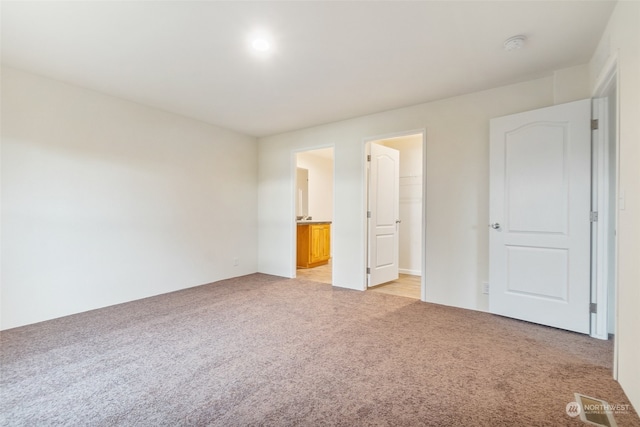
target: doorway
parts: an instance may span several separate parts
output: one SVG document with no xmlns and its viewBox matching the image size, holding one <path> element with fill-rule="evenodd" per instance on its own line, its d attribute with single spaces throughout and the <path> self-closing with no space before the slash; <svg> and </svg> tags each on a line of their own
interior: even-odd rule
<svg viewBox="0 0 640 427">
<path fill-rule="evenodd" d="M 616 325 L 615 321 L 617 272 L 616 271 L 616 248 L 617 208 L 624 203 L 623 195 L 618 193 L 617 185 L 618 179 L 617 113 L 617 80 L 616 65 L 612 64 L 598 88 L 592 102 L 592 212 L 596 213 L 592 220 L 592 292 L 591 337 L 606 339 L 614 337 Z M 614 359 L 614 373 L 617 365 Z"/>
<path fill-rule="evenodd" d="M 332 262 L 333 251 L 332 247 L 334 206 L 334 151 L 333 146 L 319 149 L 297 152 L 295 156 L 296 175 L 295 198 L 296 238 L 296 277 L 323 283 L 332 284 L 333 271 Z"/>
<path fill-rule="evenodd" d="M 591 199 L 591 175 L 590 100 L 581 100 L 492 119 L 490 123 L 490 223 L 489 228 L 490 282 L 489 305 L 491 313 L 581 333 L 589 333 L 590 276 L 589 271 L 591 226 L 589 214 Z"/>
<path fill-rule="evenodd" d="M 616 237 L 616 206 L 624 200 L 617 200 L 617 84 L 614 72 L 600 86 L 593 100 L 582 100 L 498 118 L 491 120 L 491 143 L 490 306 L 490 312 L 533 322 L 588 334 L 595 338 L 608 339 L 615 329 Z M 572 127 L 573 133 L 559 131 L 564 126 Z"/>
<path fill-rule="evenodd" d="M 424 300 L 424 195 L 425 135 L 424 131 L 415 131 L 368 139 L 365 145 L 365 151 L 367 158 L 366 176 L 367 214 L 367 276 L 366 290 L 407 297 Z"/>
</svg>

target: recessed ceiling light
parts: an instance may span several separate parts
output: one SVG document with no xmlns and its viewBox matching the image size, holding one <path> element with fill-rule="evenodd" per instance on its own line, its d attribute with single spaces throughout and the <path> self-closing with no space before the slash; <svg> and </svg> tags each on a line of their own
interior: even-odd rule
<svg viewBox="0 0 640 427">
<path fill-rule="evenodd" d="M 261 52 L 265 52 L 269 50 L 270 50 L 271 46 L 269 42 L 269 41 L 264 38 L 257 38 L 252 41 L 252 46 L 254 50 Z"/>
<path fill-rule="evenodd" d="M 504 49 L 509 52 L 510 51 L 518 50 L 522 48 L 523 47 L 526 40 L 526 37 L 523 35 L 518 35 L 508 38 L 504 43 Z"/>
</svg>

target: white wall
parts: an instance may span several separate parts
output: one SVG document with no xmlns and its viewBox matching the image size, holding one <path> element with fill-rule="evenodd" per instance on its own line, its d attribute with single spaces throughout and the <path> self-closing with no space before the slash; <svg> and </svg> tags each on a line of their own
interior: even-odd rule
<svg viewBox="0 0 640 427">
<path fill-rule="evenodd" d="M 554 104 L 560 104 L 585 99 L 590 97 L 589 88 L 589 77 L 590 73 L 588 64 L 577 66 L 554 71 Z"/>
<path fill-rule="evenodd" d="M 640 237 L 640 39 L 640 3 L 623 1 L 617 3 L 604 34 L 590 64 L 592 86 L 594 90 L 606 69 L 606 63 L 617 57 L 618 68 L 619 156 L 619 192 L 624 195 L 624 206 L 619 205 L 617 234 L 618 240 L 618 260 L 617 331 L 616 338 L 618 365 L 618 379 L 636 410 L 640 410 Z"/>
<path fill-rule="evenodd" d="M 314 151 L 305 151 L 297 154 L 297 166 L 303 168 L 308 169 L 309 173 L 308 182 L 308 216 L 312 216 L 313 220 L 333 221 L 333 159 L 319 156 L 314 154 Z"/>
<path fill-rule="evenodd" d="M 399 233 L 399 273 L 421 275 L 422 261 L 422 228 L 423 162 L 423 141 L 422 134 L 408 136 L 380 141 L 384 145 L 399 151 L 400 159 L 399 176 L 400 174 L 399 214 L 401 222 Z"/>
<path fill-rule="evenodd" d="M 255 139 L 200 122 L 13 69 L 3 68 L 2 73 L 2 302 L 1 327 L 5 329 L 254 272 L 257 268 L 257 148 Z M 232 265 L 235 257 L 239 258 L 239 266 Z"/>
<path fill-rule="evenodd" d="M 500 116 L 552 105 L 554 98 L 554 78 L 549 77 L 448 99 L 395 110 L 259 139 L 259 271 L 289 277 L 294 274 L 292 207 L 292 191 L 295 174 L 290 160 L 293 152 L 332 143 L 335 148 L 335 197 L 333 275 L 335 286 L 364 290 L 365 278 L 365 205 L 364 140 L 404 131 L 426 129 L 427 149 L 426 179 L 427 231 L 426 255 L 427 301 L 480 310 L 488 310 L 488 297 L 481 292 L 481 282 L 488 280 L 488 189 L 489 119 Z"/>
</svg>

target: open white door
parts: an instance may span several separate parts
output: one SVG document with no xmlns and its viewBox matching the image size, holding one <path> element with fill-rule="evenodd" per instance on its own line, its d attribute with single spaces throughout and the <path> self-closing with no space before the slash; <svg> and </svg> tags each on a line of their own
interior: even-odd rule
<svg viewBox="0 0 640 427">
<path fill-rule="evenodd" d="M 376 143 L 370 143 L 370 150 L 369 187 L 368 208 L 370 217 L 368 223 L 368 267 L 369 271 L 368 280 L 369 287 L 398 279 L 399 229 L 399 151 Z"/>
<path fill-rule="evenodd" d="M 590 333 L 590 166 L 591 151 L 590 134 L 590 99 L 498 118 L 491 120 L 490 164 L 490 310 L 493 313 L 582 333 Z"/>
</svg>

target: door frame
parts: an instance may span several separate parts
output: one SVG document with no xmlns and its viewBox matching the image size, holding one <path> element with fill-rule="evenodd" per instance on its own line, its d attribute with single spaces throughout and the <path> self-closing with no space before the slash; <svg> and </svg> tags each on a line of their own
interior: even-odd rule
<svg viewBox="0 0 640 427">
<path fill-rule="evenodd" d="M 602 125 L 597 133 L 597 137 L 592 140 L 594 156 L 600 153 L 604 154 L 604 159 L 598 158 L 593 159 L 602 167 L 594 168 L 592 179 L 592 196 L 595 200 L 593 208 L 597 208 L 598 216 L 598 222 L 592 233 L 592 302 L 597 304 L 597 313 L 592 314 L 591 331 L 590 335 L 595 338 L 608 339 L 608 328 L 606 327 L 608 319 L 608 287 L 597 273 L 613 268 L 614 283 L 608 285 L 614 287 L 614 313 L 618 312 L 618 241 L 614 231 L 614 262 L 612 266 L 607 263 L 608 250 L 602 250 L 603 247 L 607 249 L 610 233 L 605 224 L 613 215 L 614 230 L 618 229 L 619 200 L 619 167 L 620 161 L 619 152 L 619 100 L 618 61 L 617 54 L 614 53 L 603 66 L 600 74 L 595 83 L 592 98 L 593 105 L 592 118 L 597 118 Z M 608 122 L 602 110 L 610 105 L 599 100 L 613 91 L 616 95 L 616 115 Z M 608 167 L 608 149 L 613 143 L 615 150 L 615 170 L 613 175 Z M 618 340 L 614 340 L 613 378 L 618 379 Z M 615 203 L 614 213 L 609 209 L 606 201 L 611 196 L 607 185 L 613 180 Z M 609 129 L 611 125 L 615 126 L 615 136 L 612 142 L 609 137 Z M 614 327 L 614 335 L 617 335 L 618 325 L 616 320 Z M 598 240 L 603 244 L 598 246 Z"/>
<path fill-rule="evenodd" d="M 427 130 L 424 128 L 411 130 L 394 132 L 375 136 L 364 137 L 361 147 L 361 153 L 363 176 L 362 208 L 363 228 L 363 252 L 364 257 L 362 261 L 364 276 L 364 280 L 361 286 L 361 290 L 367 290 L 368 276 L 366 272 L 368 265 L 368 246 L 369 230 L 367 218 L 369 185 L 367 157 L 369 144 L 376 141 L 412 135 L 422 135 L 422 197 L 421 230 L 421 293 L 420 301 L 426 301 L 426 243 L 427 229 L 426 225 L 427 205 L 426 201 L 427 191 L 427 151 L 426 138 Z"/>
<path fill-rule="evenodd" d="M 292 198 L 291 200 L 292 212 L 290 213 L 291 249 L 290 259 L 292 260 L 292 270 L 290 276 L 292 278 L 297 278 L 297 232 L 296 209 L 296 203 L 297 191 L 296 182 L 297 160 L 297 154 L 312 151 L 331 148 L 333 152 L 333 168 L 332 170 L 333 178 L 332 192 L 333 206 L 331 230 L 332 237 L 334 232 L 336 205 L 336 193 L 335 189 L 336 181 L 336 153 L 335 144 L 322 144 L 324 145 L 313 146 L 295 149 L 291 151 L 290 165 L 290 180 L 291 186 L 290 193 Z M 335 268 L 334 257 L 335 251 L 331 247 L 331 256 L 332 266 L 331 270 L 332 276 L 332 286 L 333 286 L 335 275 Z"/>
</svg>

